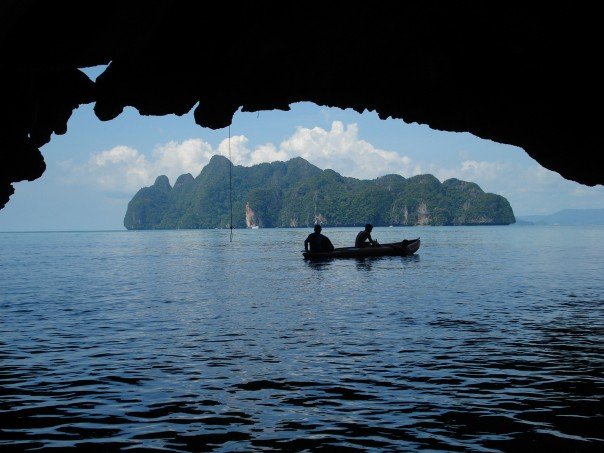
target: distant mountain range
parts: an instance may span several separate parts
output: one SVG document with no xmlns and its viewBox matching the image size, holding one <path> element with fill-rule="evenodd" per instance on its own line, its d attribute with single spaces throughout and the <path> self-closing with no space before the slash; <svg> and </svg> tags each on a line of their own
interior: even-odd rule
<svg viewBox="0 0 604 453">
<path fill-rule="evenodd" d="M 518 224 L 524 224 L 549 225 L 604 225 L 604 209 L 567 209 L 548 215 L 534 215 L 518 217 Z"/>
<path fill-rule="evenodd" d="M 232 170 L 232 190 L 233 224 L 235 228 L 270 227 L 309 227 L 316 223 L 331 226 L 359 226 L 369 222 L 376 226 L 403 225 L 506 225 L 516 221 L 510 204 L 504 197 L 484 192 L 477 184 L 456 179 L 450 179 L 442 183 L 435 177 L 427 174 L 406 178 L 399 175 L 386 175 L 373 180 L 362 180 L 342 176 L 332 170 L 322 170 L 301 158 L 295 158 L 285 162 L 264 163 L 250 167 L 232 166 L 228 159 L 215 155 L 195 179 L 191 174 L 180 175 L 172 188 L 166 176 L 159 176 L 152 186 L 140 189 L 129 203 L 124 222 L 126 229 L 224 228 L 230 226 L 229 181 L 229 170 Z"/>
</svg>

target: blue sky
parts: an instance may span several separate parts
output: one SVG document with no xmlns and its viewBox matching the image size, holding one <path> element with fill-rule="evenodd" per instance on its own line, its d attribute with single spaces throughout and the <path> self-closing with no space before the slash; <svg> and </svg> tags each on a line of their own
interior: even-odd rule
<svg viewBox="0 0 604 453">
<path fill-rule="evenodd" d="M 566 208 L 604 208 L 604 186 L 589 187 L 563 179 L 559 174 L 543 168 L 520 148 L 480 139 L 470 134 L 436 131 L 422 125 L 404 123 L 400 120 L 380 120 L 374 112 L 356 112 L 301 103 L 292 105 L 291 112 L 267 111 L 236 114 L 231 127 L 231 153 L 235 164 L 246 165 L 301 156 L 321 168 L 331 168 L 346 176 L 369 179 L 389 173 L 397 173 L 406 177 L 430 172 L 442 181 L 454 177 L 479 184 L 484 191 L 500 194 L 508 199 L 516 215 L 547 214 Z M 167 174 L 172 183 L 179 174 L 190 172 L 195 177 L 213 154 L 228 155 L 228 128 L 217 130 L 202 128 L 194 123 L 192 112 L 183 116 L 144 117 L 131 107 L 111 122 L 97 120 L 91 103 L 76 110 L 69 121 L 67 134 L 53 137 L 41 150 L 47 165 L 46 173 L 36 181 L 15 183 L 16 192 L 0 214 L 0 231 L 123 230 L 123 219 L 128 202 L 140 187 L 150 185 L 159 174 Z M 103 68 L 92 68 L 85 71 L 94 79 Z"/>
</svg>

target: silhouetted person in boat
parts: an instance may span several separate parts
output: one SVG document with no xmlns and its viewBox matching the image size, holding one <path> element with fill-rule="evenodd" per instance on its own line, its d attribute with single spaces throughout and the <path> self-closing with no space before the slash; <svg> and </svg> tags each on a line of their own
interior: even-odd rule
<svg viewBox="0 0 604 453">
<path fill-rule="evenodd" d="M 379 246 L 379 243 L 371 238 L 371 232 L 374 227 L 370 224 L 366 224 L 364 230 L 358 233 L 355 242 L 355 247 L 360 248 L 372 246 Z"/>
<path fill-rule="evenodd" d="M 329 238 L 321 234 L 322 227 L 318 224 L 314 226 L 314 233 L 309 234 L 309 235 L 304 242 L 305 251 L 309 252 L 309 243 L 310 245 L 310 252 L 330 252 L 334 250 L 334 247 L 331 242 Z"/>
</svg>

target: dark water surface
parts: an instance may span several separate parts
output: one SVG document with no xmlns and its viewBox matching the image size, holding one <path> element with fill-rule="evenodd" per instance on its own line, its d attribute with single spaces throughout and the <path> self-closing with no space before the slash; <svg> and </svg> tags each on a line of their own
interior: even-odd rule
<svg viewBox="0 0 604 453">
<path fill-rule="evenodd" d="M 0 449 L 68 448 L 187 451 L 222 450 L 422 450 L 507 451 L 519 449 L 583 451 L 604 449 L 604 227 L 511 227 L 375 228 L 373 236 L 383 242 L 422 236 L 422 246 L 417 256 L 310 263 L 301 258 L 302 241 L 311 230 L 289 229 L 236 231 L 233 244 L 224 230 L 135 232 L 0 233 Z M 337 247 L 353 242 L 357 229 L 324 229 Z"/>
</svg>

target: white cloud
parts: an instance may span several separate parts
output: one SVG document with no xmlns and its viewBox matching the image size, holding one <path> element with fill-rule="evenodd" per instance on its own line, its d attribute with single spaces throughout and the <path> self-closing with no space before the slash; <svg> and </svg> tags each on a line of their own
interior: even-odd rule
<svg viewBox="0 0 604 453">
<path fill-rule="evenodd" d="M 219 145 L 215 154 L 220 154 L 226 157 L 231 156 L 231 160 L 234 165 L 241 165 L 248 166 L 249 164 L 251 152 L 247 145 L 248 139 L 242 135 L 232 136 L 229 143 L 229 139 L 224 139 Z"/>
<path fill-rule="evenodd" d="M 157 176 L 164 174 L 168 176 L 173 183 L 180 174 L 191 173 L 196 176 L 214 153 L 211 146 L 200 139 L 191 139 L 180 143 L 172 141 L 154 148 L 151 161 L 137 150 L 127 146 L 120 145 L 108 150 L 93 154 L 85 164 L 77 165 L 70 161 L 62 162 L 60 166 L 64 170 L 63 182 L 71 184 L 86 183 L 91 183 L 104 190 L 128 193 L 132 193 L 145 186 L 152 184 Z"/>
<path fill-rule="evenodd" d="M 283 161 L 300 156 L 317 166 L 324 169 L 329 168 L 345 175 L 366 179 L 373 178 L 389 173 L 396 173 L 408 176 L 415 174 L 419 169 L 412 166 L 411 159 L 396 152 L 379 149 L 358 137 L 358 128 L 356 124 L 350 124 L 346 126 L 341 121 L 334 121 L 330 131 L 319 127 L 309 128 L 299 127 L 293 135 L 281 143 L 278 148 L 272 143 L 263 144 L 252 150 L 248 146 L 248 139 L 244 136 L 232 136 L 230 142 L 230 154 L 234 164 L 248 166 L 264 162 Z M 229 142 L 226 138 L 219 144 L 217 152 L 222 155 L 229 156 Z"/>
<path fill-rule="evenodd" d="M 596 204 L 604 205 L 604 188 L 601 186 L 593 188 L 580 185 L 574 182 L 566 180 L 557 173 L 544 168 L 537 163 L 489 161 L 463 160 L 455 168 L 440 168 L 434 164 L 430 165 L 430 171 L 442 181 L 451 178 L 456 178 L 477 183 L 484 191 L 498 194 L 506 197 L 517 215 L 538 214 L 549 214 L 568 207 L 583 208 L 592 207 Z"/>
<path fill-rule="evenodd" d="M 470 181 L 494 182 L 499 180 L 503 174 L 508 173 L 510 169 L 508 164 L 496 161 L 492 162 L 487 161 L 463 160 L 457 168 L 442 168 L 432 165 L 431 171 L 442 181 L 453 178 Z"/>
<path fill-rule="evenodd" d="M 91 155 L 87 163 L 80 165 L 75 164 L 71 161 L 62 162 L 61 166 L 65 173 L 61 181 L 72 184 L 92 182 L 102 189 L 128 192 L 147 183 L 150 177 L 151 164 L 147 161 L 146 157 L 133 148 L 120 145 L 108 150 Z"/>
<path fill-rule="evenodd" d="M 207 143 L 200 139 L 190 139 L 180 143 L 172 141 L 160 146 L 155 147 L 152 154 L 154 159 L 152 166 L 153 178 L 161 174 L 166 174 L 173 183 L 179 175 L 186 173 L 190 173 L 195 176 L 199 174 L 201 170 L 215 153 L 210 144 Z"/>
<path fill-rule="evenodd" d="M 528 158 L 505 160 L 472 159 L 469 152 L 458 152 L 459 160 L 457 164 L 443 167 L 442 163 L 423 162 L 391 150 L 380 149 L 360 138 L 357 124 L 344 124 L 339 121 L 333 121 L 330 129 L 300 127 L 288 138 L 277 145 L 269 142 L 251 148 L 247 137 L 241 134 L 230 138 L 230 154 L 234 164 L 248 166 L 264 162 L 283 161 L 299 156 L 324 169 L 330 168 L 346 176 L 369 179 L 390 173 L 400 174 L 406 177 L 426 173 L 433 174 L 442 181 L 452 178 L 475 182 L 485 191 L 506 196 L 517 214 L 550 213 L 566 207 L 591 207 L 604 204 L 604 187 L 589 188 L 564 179 L 558 174 L 542 167 Z M 181 142 L 172 141 L 155 147 L 149 157 L 134 148 L 122 145 L 91 155 L 87 163 L 79 165 L 67 160 L 62 163 L 63 181 L 73 184 L 92 183 L 103 190 L 131 195 L 142 187 L 151 185 L 158 175 L 166 174 L 173 185 L 179 174 L 190 173 L 195 177 L 216 153 L 229 157 L 229 139 L 224 140 L 215 148 L 198 137 Z M 416 155 L 421 156 L 421 150 L 416 150 Z"/>
<path fill-rule="evenodd" d="M 285 161 L 289 159 L 289 157 L 286 151 L 278 149 L 271 143 L 266 143 L 268 144 L 261 145 L 252 152 L 250 158 L 250 164 L 254 165 L 260 163 L 264 162 Z"/>
<path fill-rule="evenodd" d="M 298 128 L 294 135 L 281 143 L 280 148 L 289 158 L 299 156 L 322 168 L 330 168 L 344 175 L 365 179 L 369 179 L 390 173 L 396 173 L 407 177 L 416 173 L 410 158 L 393 151 L 382 150 L 363 140 L 358 138 L 358 126 L 354 124 L 345 125 L 339 121 L 334 121 L 329 132 L 319 127 L 311 128 Z"/>
<path fill-rule="evenodd" d="M 249 166 L 264 162 L 283 161 L 299 156 L 324 169 L 330 168 L 344 175 L 365 179 L 373 178 L 389 173 L 396 173 L 409 176 L 422 172 L 419 164 L 413 164 L 411 159 L 396 152 L 380 149 L 358 137 L 358 128 L 356 124 L 345 125 L 339 121 L 334 121 L 330 130 L 319 128 L 298 128 L 294 134 L 278 146 L 268 142 L 250 150 L 247 137 L 240 135 L 223 140 L 216 149 L 201 139 L 191 139 L 181 142 L 171 141 L 154 148 L 151 160 L 132 147 L 120 145 L 108 150 L 93 154 L 85 164 L 77 165 L 67 161 L 60 164 L 66 175 L 63 180 L 70 183 L 93 182 L 102 189 L 129 193 L 151 184 L 158 175 L 165 174 L 173 184 L 179 174 L 190 173 L 197 176 L 213 155 L 219 154 L 230 158 L 235 165 Z"/>
</svg>

